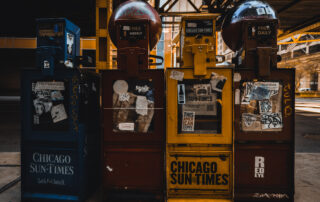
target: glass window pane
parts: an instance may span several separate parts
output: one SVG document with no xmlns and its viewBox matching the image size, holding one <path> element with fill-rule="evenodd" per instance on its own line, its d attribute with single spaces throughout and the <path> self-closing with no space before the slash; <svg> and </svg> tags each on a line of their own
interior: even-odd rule
<svg viewBox="0 0 320 202">
<path fill-rule="evenodd" d="M 57 131 L 68 130 L 68 117 L 69 119 L 68 110 L 68 105 L 69 101 L 68 94 L 68 87 L 67 82 L 61 81 L 35 81 L 31 83 L 32 87 L 32 120 L 32 128 L 35 130 L 50 130 Z"/>
<path fill-rule="evenodd" d="M 221 133 L 221 104 L 216 100 L 221 99 L 221 92 L 214 91 L 211 87 L 209 78 L 204 80 L 186 80 L 179 82 L 177 87 L 178 89 L 178 133 L 193 133 L 214 134 Z"/>
</svg>

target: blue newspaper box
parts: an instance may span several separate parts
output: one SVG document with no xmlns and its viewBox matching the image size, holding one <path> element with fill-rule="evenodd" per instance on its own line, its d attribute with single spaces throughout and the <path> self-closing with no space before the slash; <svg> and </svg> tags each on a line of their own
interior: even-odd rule
<svg viewBox="0 0 320 202">
<path fill-rule="evenodd" d="M 52 75 L 55 69 L 74 68 L 76 67 L 76 57 L 80 55 L 80 28 L 78 27 L 68 20 L 64 18 L 44 18 L 42 19 L 37 19 L 37 41 L 36 66 L 42 70 L 44 74 L 48 75 Z"/>
<path fill-rule="evenodd" d="M 54 76 L 44 76 L 40 70 L 24 70 L 22 74 L 22 126 L 22 143 L 21 147 L 22 175 L 22 201 L 46 201 L 51 200 L 82 201 L 99 185 L 100 161 L 100 128 L 99 124 L 100 120 L 99 91 L 100 81 L 99 76 L 95 73 L 87 71 L 73 70 L 56 70 Z"/>
</svg>

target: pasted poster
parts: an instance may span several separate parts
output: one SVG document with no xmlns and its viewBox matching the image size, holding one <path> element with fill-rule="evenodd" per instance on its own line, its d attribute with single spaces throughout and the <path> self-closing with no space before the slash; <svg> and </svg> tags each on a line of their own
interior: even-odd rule
<svg viewBox="0 0 320 202">
<path fill-rule="evenodd" d="M 281 131 L 283 126 L 282 112 L 281 108 L 282 96 L 282 85 L 278 82 L 242 82 L 241 97 L 241 127 L 243 131 Z"/>
<path fill-rule="evenodd" d="M 33 127 L 34 129 L 53 130 L 62 130 L 67 129 L 68 125 L 67 121 L 68 117 L 67 108 L 66 110 L 67 104 L 66 106 L 67 101 L 66 96 L 66 86 L 64 82 L 60 81 L 37 81 L 32 83 L 32 95 L 33 115 L 32 113 Z"/>
<path fill-rule="evenodd" d="M 187 84 L 187 91 L 185 96 L 186 100 L 182 108 L 183 111 L 194 111 L 196 116 L 197 115 L 217 115 L 217 109 L 216 104 L 217 94 L 213 92 L 212 92 L 210 84 L 195 84 L 191 86 Z M 179 97 L 183 97 L 179 93 Z M 179 84 L 183 86 L 185 85 L 181 84 Z"/>
<path fill-rule="evenodd" d="M 221 126 L 221 113 L 220 106 L 217 100 L 221 98 L 221 93 L 224 84 L 220 83 L 221 79 L 215 77 L 214 79 L 194 80 L 185 80 L 178 82 L 177 88 L 178 108 L 178 132 L 183 133 L 219 133 Z"/>
<path fill-rule="evenodd" d="M 153 86 L 152 81 L 146 80 L 141 80 L 139 81 L 131 79 L 133 80 L 118 80 L 114 81 L 113 86 L 113 130 L 116 132 L 141 132 L 145 133 L 154 131 L 153 130 L 154 100 L 154 90 Z"/>
</svg>

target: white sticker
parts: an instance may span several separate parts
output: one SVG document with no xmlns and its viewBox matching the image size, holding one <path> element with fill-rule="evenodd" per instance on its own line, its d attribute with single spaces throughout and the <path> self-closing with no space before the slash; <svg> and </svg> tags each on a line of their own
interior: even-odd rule
<svg viewBox="0 0 320 202">
<path fill-rule="evenodd" d="M 183 84 L 178 84 L 178 104 L 185 104 L 185 85 Z"/>
<path fill-rule="evenodd" d="M 184 77 L 184 72 L 180 72 L 180 71 L 173 70 L 172 72 L 171 70 L 170 78 L 175 80 L 182 81 Z"/>
<path fill-rule="evenodd" d="M 130 97 L 131 96 L 127 93 L 123 93 L 119 94 L 119 101 L 125 102 L 123 101 L 129 101 Z"/>
<path fill-rule="evenodd" d="M 183 112 L 182 127 L 181 131 L 189 132 L 193 132 L 194 130 L 195 116 L 195 112 L 185 111 Z"/>
<path fill-rule="evenodd" d="M 64 65 L 69 68 L 73 68 L 73 62 L 70 61 L 72 60 L 65 60 Z"/>
<path fill-rule="evenodd" d="M 265 168 L 265 158 L 261 156 L 255 156 L 255 167 L 254 171 L 255 169 L 254 176 L 256 178 L 264 178 Z"/>
<path fill-rule="evenodd" d="M 130 30 L 130 26 L 123 26 L 123 30 L 125 31 L 129 31 Z"/>
<path fill-rule="evenodd" d="M 187 26 L 188 27 L 196 28 L 197 27 L 197 23 L 188 23 Z"/>
<path fill-rule="evenodd" d="M 110 172 L 112 172 L 114 170 L 109 166 L 107 164 L 106 169 Z"/>
<path fill-rule="evenodd" d="M 240 104 L 240 89 L 236 89 L 235 92 L 235 104 L 238 105 Z"/>
<path fill-rule="evenodd" d="M 266 8 L 266 13 L 270 15 L 274 14 L 273 13 L 271 8 L 269 7 Z"/>
<path fill-rule="evenodd" d="M 262 15 L 266 14 L 265 11 L 265 9 L 263 8 L 258 8 L 257 9 L 256 8 L 257 12 L 258 15 Z"/>
<path fill-rule="evenodd" d="M 118 94 L 120 94 L 127 93 L 128 91 L 128 83 L 124 80 L 118 80 L 114 83 L 113 88 L 114 92 Z"/>
<path fill-rule="evenodd" d="M 148 114 L 148 102 L 146 97 L 144 96 L 137 96 L 136 105 L 136 112 L 141 115 L 143 115 L 143 116 Z"/>
<path fill-rule="evenodd" d="M 56 123 L 63 120 L 67 119 L 67 115 L 65 111 L 64 105 L 62 104 L 58 104 L 60 105 L 53 106 L 51 111 L 51 115 L 54 123 Z"/>
<path fill-rule="evenodd" d="M 74 42 L 74 35 L 70 33 L 67 33 L 67 53 L 70 55 L 72 55 L 73 46 Z"/>
<path fill-rule="evenodd" d="M 43 68 L 46 69 L 50 68 L 50 64 L 49 61 L 45 60 L 43 62 Z"/>
<path fill-rule="evenodd" d="M 36 82 L 35 90 L 37 91 L 38 90 L 65 90 L 65 87 L 63 82 Z"/>
<path fill-rule="evenodd" d="M 147 93 L 145 92 L 149 91 L 150 87 L 149 89 L 149 86 L 145 85 L 143 86 L 136 86 L 136 90 L 140 93 Z"/>
<path fill-rule="evenodd" d="M 119 123 L 118 126 L 119 130 L 126 131 L 134 131 L 134 123 Z"/>
<path fill-rule="evenodd" d="M 233 77 L 234 81 L 235 82 L 239 82 L 241 79 L 241 74 L 239 73 L 234 73 L 234 79 Z"/>
</svg>

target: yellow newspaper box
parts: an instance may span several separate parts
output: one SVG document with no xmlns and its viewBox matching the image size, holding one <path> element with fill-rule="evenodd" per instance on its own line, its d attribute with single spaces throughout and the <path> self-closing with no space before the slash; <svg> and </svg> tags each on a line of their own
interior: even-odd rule
<svg viewBox="0 0 320 202">
<path fill-rule="evenodd" d="M 194 68 L 168 68 L 166 73 L 167 85 L 167 144 L 203 144 L 226 145 L 232 145 L 232 138 L 233 126 L 232 122 L 233 116 L 232 104 L 233 100 L 232 87 L 232 68 L 206 68 L 206 75 L 200 77 L 194 74 Z"/>
<path fill-rule="evenodd" d="M 203 73 L 204 68 L 196 68 L 196 66 L 209 67 L 215 66 L 216 62 L 216 39 L 215 32 L 216 34 L 215 25 L 216 19 L 218 15 L 216 14 L 199 14 L 192 16 L 186 16 L 182 17 L 180 34 L 181 55 L 182 61 L 180 66 L 184 68 L 193 67 Z"/>
<path fill-rule="evenodd" d="M 185 202 L 189 201 L 198 202 L 228 202 L 232 201 L 233 180 L 233 157 L 232 153 L 233 133 L 233 94 L 232 90 L 233 78 L 233 70 L 230 66 L 220 67 L 215 67 L 216 54 L 215 23 L 216 15 L 207 14 L 209 15 L 191 16 L 183 17 L 180 36 L 181 56 L 180 68 L 166 68 L 167 99 L 166 126 L 167 142 L 166 161 L 167 167 L 166 171 L 167 181 L 167 196 L 169 202 Z"/>
</svg>

